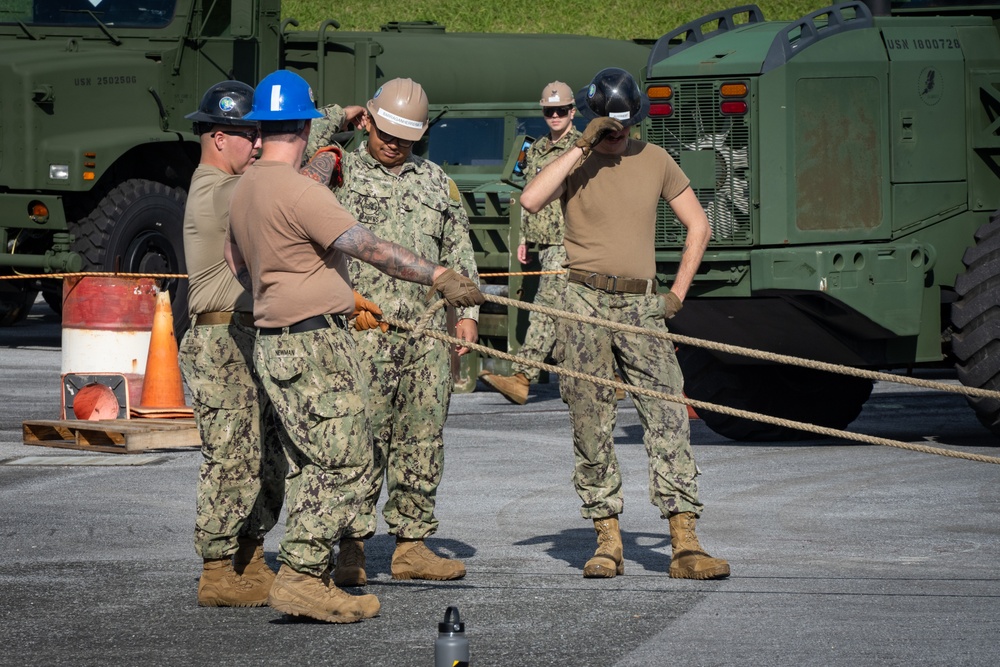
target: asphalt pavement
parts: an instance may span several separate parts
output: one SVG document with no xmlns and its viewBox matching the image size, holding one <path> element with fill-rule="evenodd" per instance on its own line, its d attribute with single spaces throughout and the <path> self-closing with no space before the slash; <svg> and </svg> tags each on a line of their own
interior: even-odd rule
<svg viewBox="0 0 1000 667">
<path fill-rule="evenodd" d="M 347 626 L 292 620 L 273 610 L 198 608 L 195 591 L 201 566 L 192 544 L 198 450 L 161 450 L 139 455 L 100 454 L 22 444 L 22 421 L 59 418 L 61 333 L 57 318 L 39 301 L 27 323 L 0 331 L 0 612 L 0 665 L 369 665 L 401 667 L 432 666 L 437 626 L 449 605 L 459 607 L 475 665 L 684 666 L 995 665 L 1000 661 L 1000 466 L 837 440 L 747 444 L 728 441 L 694 420 L 691 430 L 706 510 L 697 527 L 703 547 L 730 562 L 733 576 L 721 581 L 678 580 L 667 577 L 670 549 L 666 523 L 648 501 L 646 460 L 637 413 L 630 400 L 622 401 L 615 433 L 627 503 L 621 521 L 625 550 L 625 575 L 609 580 L 583 579 L 581 568 L 596 546 L 592 524 L 582 519 L 571 481 L 572 452 L 569 418 L 555 382 L 534 387 L 528 405 L 516 407 L 484 388 L 454 397 L 446 432 L 446 468 L 438 500 L 439 532 L 427 541 L 432 548 L 465 561 L 469 575 L 456 582 L 395 582 L 388 575 L 393 541 L 381 531 L 369 544 L 368 588 L 383 604 L 380 617 Z M 986 432 L 959 396 L 881 382 L 850 431 L 1000 457 L 1000 440 Z M 279 523 L 264 546 L 272 566 L 283 527 Z"/>
</svg>

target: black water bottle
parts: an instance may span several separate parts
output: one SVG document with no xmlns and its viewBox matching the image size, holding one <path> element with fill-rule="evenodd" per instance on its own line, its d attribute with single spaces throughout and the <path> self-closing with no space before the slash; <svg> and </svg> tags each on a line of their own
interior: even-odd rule
<svg viewBox="0 0 1000 667">
<path fill-rule="evenodd" d="M 435 642 L 435 667 L 468 667 L 470 663 L 470 652 L 469 643 L 464 632 L 464 625 L 461 621 L 458 609 L 451 606 L 447 608 L 443 622 L 439 624 L 439 634 Z"/>
</svg>

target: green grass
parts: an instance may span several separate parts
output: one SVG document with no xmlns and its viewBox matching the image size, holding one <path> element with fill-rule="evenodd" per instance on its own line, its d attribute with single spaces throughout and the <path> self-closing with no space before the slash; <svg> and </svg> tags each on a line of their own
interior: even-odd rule
<svg viewBox="0 0 1000 667">
<path fill-rule="evenodd" d="M 284 0 L 281 17 L 298 19 L 300 29 L 317 29 L 321 21 L 330 18 L 338 20 L 345 31 L 378 31 L 380 26 L 391 21 L 435 21 L 445 25 L 449 32 L 545 33 L 569 33 L 625 39 L 658 37 L 676 27 L 710 13 L 749 3 L 745 0 L 509 0 L 486 2 L 479 0 L 351 0 L 330 2 L 325 0 Z M 761 0 L 757 3 L 767 20 L 794 19 L 833 3 L 820 0 Z"/>
</svg>

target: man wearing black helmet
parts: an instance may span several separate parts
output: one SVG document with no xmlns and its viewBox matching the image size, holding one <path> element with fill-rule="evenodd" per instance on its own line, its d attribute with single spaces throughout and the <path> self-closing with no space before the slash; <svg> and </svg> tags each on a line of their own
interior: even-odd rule
<svg viewBox="0 0 1000 667">
<path fill-rule="evenodd" d="M 665 332 L 667 321 L 680 309 L 702 258 L 711 233 L 708 219 L 683 172 L 664 149 L 631 138 L 630 129 L 648 115 L 649 103 L 630 73 L 614 67 L 599 72 L 588 86 L 577 93 L 575 106 L 590 123 L 576 145 L 540 172 L 525 188 L 520 199 L 522 207 L 533 214 L 556 199 L 562 202 L 566 218 L 565 245 L 569 275 L 565 307 L 569 312 Z M 701 579 L 723 578 L 731 573 L 727 562 L 704 553 L 695 534 L 695 520 L 701 512 L 687 413 L 683 405 L 634 394 L 649 459 L 650 499 L 669 522 L 673 552 L 669 570 L 670 577 Z M 594 520 L 598 549 L 584 567 L 584 577 L 611 577 L 625 573 L 618 516 L 623 510 L 622 484 L 612 438 L 616 415 L 614 389 L 563 376 L 560 380 L 561 396 L 569 406 L 574 435 L 575 466 L 574 483 L 583 503 L 582 516 Z M 594 332 L 594 326 L 562 319 L 557 327 L 563 344 L 560 365 L 600 377 L 608 377 L 615 362 L 627 381 L 639 387 L 679 396 L 684 382 L 671 344 L 665 340 L 620 331 Z M 687 231 L 685 247 L 673 284 L 667 294 L 657 294 L 654 242 L 656 211 L 659 200 L 666 200 Z"/>
<path fill-rule="evenodd" d="M 198 605 L 251 607 L 265 605 L 275 574 L 263 560 L 263 538 L 275 524 L 282 506 L 286 465 L 279 437 L 279 424 L 266 394 L 254 370 L 252 354 L 256 330 L 253 325 L 252 298 L 231 273 L 223 255 L 230 196 L 242 173 L 252 164 L 261 145 L 256 123 L 242 118 L 251 111 L 253 88 L 239 81 L 224 81 L 207 90 L 197 111 L 188 115 L 201 142 L 201 160 L 193 175 L 186 204 L 184 222 L 184 245 L 189 277 L 189 306 L 192 325 L 179 346 L 179 361 L 191 392 L 202 443 L 202 459 L 196 501 L 195 549 L 205 562 L 198 588 Z"/>
</svg>

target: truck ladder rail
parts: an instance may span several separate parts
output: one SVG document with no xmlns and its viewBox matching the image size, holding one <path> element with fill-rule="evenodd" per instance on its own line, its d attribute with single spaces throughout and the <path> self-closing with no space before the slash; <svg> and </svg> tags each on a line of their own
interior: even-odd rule
<svg viewBox="0 0 1000 667">
<path fill-rule="evenodd" d="M 738 7 L 712 13 L 683 25 L 664 35 L 656 41 L 651 51 L 647 65 L 647 72 L 652 71 L 653 66 L 665 59 L 680 52 L 689 47 L 721 34 L 745 24 L 737 24 L 735 19 L 739 14 L 748 14 L 746 24 L 764 22 L 765 18 L 761 9 L 756 5 L 743 5 Z M 702 27 L 715 22 L 716 28 L 708 32 L 703 32 Z M 684 35 L 684 41 L 672 47 L 671 42 L 680 35 Z"/>
<path fill-rule="evenodd" d="M 806 48 L 826 38 L 851 30 L 873 27 L 874 21 L 869 7 L 862 2 L 856 1 L 832 6 L 813 12 L 790 24 L 776 35 L 759 72 L 763 74 L 773 69 L 784 65 L 792 58 Z M 825 25 L 817 25 L 816 18 L 826 17 Z M 844 14 L 845 10 L 854 10 L 853 18 Z"/>
</svg>

